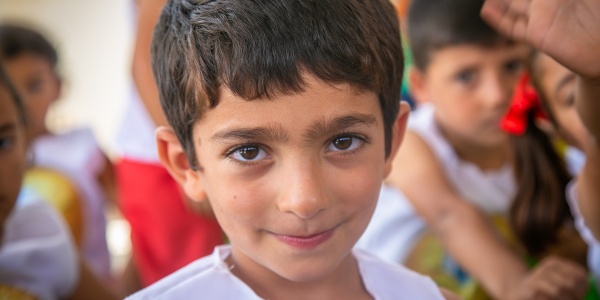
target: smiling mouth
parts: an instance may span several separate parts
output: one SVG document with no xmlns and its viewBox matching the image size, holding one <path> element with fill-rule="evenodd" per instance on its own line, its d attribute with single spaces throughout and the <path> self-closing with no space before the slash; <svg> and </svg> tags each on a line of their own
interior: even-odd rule
<svg viewBox="0 0 600 300">
<path fill-rule="evenodd" d="M 329 240 L 333 234 L 336 228 L 332 228 L 332 229 L 319 233 L 313 235 L 305 236 L 297 236 L 278 234 L 273 234 L 277 239 L 293 247 L 301 249 L 313 249 Z"/>
</svg>

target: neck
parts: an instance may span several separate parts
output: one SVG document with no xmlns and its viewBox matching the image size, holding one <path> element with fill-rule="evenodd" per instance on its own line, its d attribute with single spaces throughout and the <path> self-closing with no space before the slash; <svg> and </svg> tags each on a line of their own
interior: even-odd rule
<svg viewBox="0 0 600 300">
<path fill-rule="evenodd" d="M 271 270 L 244 255 L 240 255 L 234 248 L 231 255 L 225 260 L 231 268 L 231 272 L 245 283 L 259 296 L 264 299 L 332 299 L 339 298 L 344 299 L 348 298 L 357 299 L 371 299 L 362 281 L 358 267 L 357 261 L 351 253 L 345 258 L 333 272 L 322 277 L 300 282 L 287 279 L 277 274 Z"/>
<path fill-rule="evenodd" d="M 501 143 L 494 145 L 489 145 L 479 144 L 460 136 L 445 130 L 440 127 L 442 134 L 452 146 L 458 157 L 465 161 L 471 162 L 479 167 L 482 171 L 495 170 L 503 167 L 513 159 L 511 143 L 508 137 Z"/>
</svg>

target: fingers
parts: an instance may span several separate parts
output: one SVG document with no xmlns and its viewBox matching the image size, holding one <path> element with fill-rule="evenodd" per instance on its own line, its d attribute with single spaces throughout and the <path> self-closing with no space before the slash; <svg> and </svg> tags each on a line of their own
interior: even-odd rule
<svg viewBox="0 0 600 300">
<path fill-rule="evenodd" d="M 581 266 L 569 261 L 555 257 L 549 257 L 541 262 L 532 275 L 531 287 L 534 291 L 534 298 L 561 299 L 581 299 L 585 294 L 587 290 L 587 276 L 586 272 Z"/>
<path fill-rule="evenodd" d="M 484 4 L 481 13 L 482 17 L 494 28 L 509 38 L 520 41 L 524 40 L 526 36 L 529 18 L 529 12 L 530 0 L 487 0 Z"/>
</svg>

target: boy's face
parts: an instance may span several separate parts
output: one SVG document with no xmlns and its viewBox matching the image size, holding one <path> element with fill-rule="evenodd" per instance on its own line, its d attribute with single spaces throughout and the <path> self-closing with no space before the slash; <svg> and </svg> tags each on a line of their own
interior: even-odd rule
<svg viewBox="0 0 600 300">
<path fill-rule="evenodd" d="M 224 88 L 219 104 L 207 112 L 194 128 L 194 140 L 200 171 L 185 171 L 185 175 L 177 176 L 191 199 L 201 199 L 205 192 L 223 229 L 233 245 L 234 273 L 238 272 L 299 282 L 315 281 L 340 270 L 340 265 L 352 263 L 350 251 L 366 227 L 374 210 L 383 179 L 391 169 L 391 162 L 403 133 L 409 107 L 403 105 L 394 132 L 392 153 L 386 161 L 384 153 L 384 130 L 381 110 L 376 94 L 372 92 L 359 93 L 347 84 L 331 85 L 308 76 L 306 92 L 298 94 L 277 96 L 271 99 L 243 100 Z"/>
<path fill-rule="evenodd" d="M 4 86 L 0 85 L 0 241 L 3 233 L 5 220 L 13 209 L 20 190 L 21 182 L 25 168 L 26 158 L 25 134 L 23 124 L 19 122 L 18 118 L 17 109 L 11 96 L 8 91 Z"/>
<path fill-rule="evenodd" d="M 522 63 L 526 55 L 526 48 L 518 45 L 506 45 L 487 48 L 467 44 L 445 47 L 432 53 L 430 62 L 424 72 L 414 70 L 418 79 L 415 87 L 418 100 L 423 102 L 430 101 L 436 105 L 436 119 L 447 131 L 452 133 L 461 139 L 477 145 L 486 147 L 495 146 L 506 141 L 508 137 L 500 128 L 500 121 L 506 113 L 511 101 L 512 92 L 522 70 Z"/>
<path fill-rule="evenodd" d="M 24 53 L 16 57 L 5 62 L 5 68 L 15 87 L 23 99 L 27 114 L 28 119 L 27 134 L 31 139 L 47 133 L 45 119 L 50 105 L 58 99 L 60 92 L 60 82 L 49 61 L 42 56 L 31 53 Z"/>
<path fill-rule="evenodd" d="M 535 61 L 535 67 L 533 75 L 537 77 L 537 81 L 551 112 L 555 119 L 559 128 L 559 133 L 567 140 L 569 144 L 581 149 L 586 139 L 587 131 L 580 118 L 575 106 L 575 95 L 576 75 L 572 72 L 558 63 L 547 55 L 539 54 Z"/>
</svg>

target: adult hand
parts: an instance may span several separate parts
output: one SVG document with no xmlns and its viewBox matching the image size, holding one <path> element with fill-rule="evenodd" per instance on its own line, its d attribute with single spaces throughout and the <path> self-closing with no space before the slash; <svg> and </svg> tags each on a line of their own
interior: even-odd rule
<svg viewBox="0 0 600 300">
<path fill-rule="evenodd" d="M 600 1 L 596 0 L 486 0 L 481 13 L 483 18 L 488 21 L 491 26 L 512 39 L 529 43 L 541 51 L 546 53 L 565 66 L 583 77 L 600 81 Z"/>
</svg>

